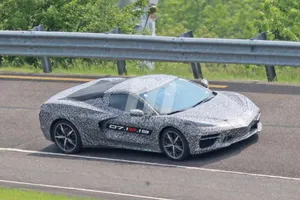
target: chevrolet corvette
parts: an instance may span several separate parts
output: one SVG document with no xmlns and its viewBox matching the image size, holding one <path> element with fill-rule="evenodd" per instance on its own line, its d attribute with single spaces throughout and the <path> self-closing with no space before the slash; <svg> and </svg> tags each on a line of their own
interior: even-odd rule
<svg viewBox="0 0 300 200">
<path fill-rule="evenodd" d="M 70 88 L 53 96 L 42 105 L 39 116 L 42 133 L 47 140 L 54 142 L 61 151 L 68 154 L 78 153 L 84 148 L 112 147 L 162 153 L 172 160 L 184 160 L 190 155 L 199 154 L 226 147 L 248 138 L 262 130 L 262 125 L 260 121 L 261 112 L 257 105 L 244 95 L 235 92 L 221 91 L 213 91 L 204 85 L 171 75 L 146 75 L 132 78 L 115 77 L 99 79 Z"/>
</svg>

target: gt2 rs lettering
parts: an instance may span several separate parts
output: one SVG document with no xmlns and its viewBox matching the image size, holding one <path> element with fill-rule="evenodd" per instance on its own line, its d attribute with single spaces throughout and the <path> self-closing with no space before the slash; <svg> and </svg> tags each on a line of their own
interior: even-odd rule
<svg viewBox="0 0 300 200">
<path fill-rule="evenodd" d="M 112 130 L 123 131 L 133 133 L 142 134 L 149 135 L 151 134 L 151 130 L 143 129 L 142 128 L 130 127 L 118 125 L 112 124 L 107 124 L 107 128 Z"/>
</svg>

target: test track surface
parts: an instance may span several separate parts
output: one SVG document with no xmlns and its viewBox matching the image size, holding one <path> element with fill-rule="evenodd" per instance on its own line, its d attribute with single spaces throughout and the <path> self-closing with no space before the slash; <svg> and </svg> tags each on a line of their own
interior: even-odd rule
<svg viewBox="0 0 300 200">
<path fill-rule="evenodd" d="M 241 88 L 229 83 L 226 89 L 240 92 L 251 98 L 262 110 L 263 131 L 259 135 L 225 149 L 191 158 L 183 162 L 174 162 L 167 160 L 165 156 L 158 154 L 116 149 L 87 149 L 77 157 L 62 156 L 50 153 L 59 153 L 56 147 L 44 139 L 39 128 L 38 114 L 40 105 L 51 96 L 56 93 L 79 83 L 71 82 L 54 82 L 32 81 L 0 80 L 0 173 L 0 185 L 35 188 L 53 192 L 100 197 L 107 199 L 147 199 L 147 197 L 172 199 L 289 199 L 300 199 L 300 155 L 299 151 L 300 135 L 300 96 L 299 87 L 289 86 L 284 88 L 270 85 L 264 86 L 268 90 L 263 94 L 260 85 L 252 84 L 245 84 Z M 120 193 L 144 197 L 136 197 L 116 195 Z M 14 150 L 6 148 L 21 149 L 21 153 Z M 46 152 L 43 154 L 36 153 L 37 151 Z M 100 159 L 92 159 L 88 157 L 95 157 Z M 206 170 L 192 170 L 194 169 L 208 169 Z M 29 183 L 23 185 L 17 183 Z M 43 185 L 55 187 L 43 187 Z M 101 193 L 91 191 L 103 191 Z M 154 163 L 149 165 L 144 163 Z M 70 190 L 75 188 L 80 190 Z M 226 83 L 218 83 L 222 85 Z"/>
</svg>

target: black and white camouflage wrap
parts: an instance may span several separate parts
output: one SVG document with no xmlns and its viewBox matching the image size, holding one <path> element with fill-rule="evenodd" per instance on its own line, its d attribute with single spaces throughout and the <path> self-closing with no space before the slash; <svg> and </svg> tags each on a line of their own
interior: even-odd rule
<svg viewBox="0 0 300 200">
<path fill-rule="evenodd" d="M 113 147 L 155 152 L 162 152 L 159 143 L 159 138 L 162 130 L 168 127 L 173 127 L 177 129 L 184 135 L 188 142 L 191 154 L 198 154 L 229 146 L 234 143 L 246 139 L 259 132 L 262 128 L 260 120 L 260 109 L 248 98 L 240 94 L 232 92 L 219 92 L 213 99 L 205 103 L 190 109 L 170 115 L 160 115 L 156 112 L 149 105 L 144 108 L 145 115 L 141 116 L 132 116 L 128 113 L 109 107 L 109 95 L 112 93 L 135 93 L 152 90 L 179 77 L 167 75 L 150 75 L 127 79 L 123 78 L 105 78 L 82 84 L 59 93 L 51 98 L 42 105 L 40 113 L 40 123 L 41 129 L 46 139 L 53 141 L 51 134 L 51 130 L 52 126 L 56 120 L 65 119 L 73 123 L 80 133 L 83 147 Z M 78 91 L 92 86 L 100 82 L 98 81 L 121 81 L 105 91 L 103 97 L 89 99 L 80 101 L 66 98 L 70 95 Z M 107 129 L 107 123 L 139 128 L 147 130 L 151 130 L 151 134 L 139 134 L 122 131 Z M 201 148 L 199 143 L 208 141 L 212 144 Z"/>
</svg>

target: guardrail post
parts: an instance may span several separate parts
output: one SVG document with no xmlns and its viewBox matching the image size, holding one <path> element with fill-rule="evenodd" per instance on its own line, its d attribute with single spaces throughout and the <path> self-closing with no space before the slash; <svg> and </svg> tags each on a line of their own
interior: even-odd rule
<svg viewBox="0 0 300 200">
<path fill-rule="evenodd" d="M 277 77 L 276 73 L 275 68 L 274 66 L 266 65 L 265 68 L 266 69 L 266 73 L 268 81 L 269 82 L 277 81 Z M 250 39 L 252 40 L 267 40 L 267 33 L 265 32 L 262 33 L 253 38 Z"/>
<path fill-rule="evenodd" d="M 203 79 L 203 75 L 201 67 L 201 64 L 197 62 L 193 63 L 191 63 L 191 65 L 193 73 L 195 79 L 199 79 L 199 78 Z M 189 37 L 193 38 L 194 36 L 192 31 L 187 31 L 189 32 L 186 32 L 180 35 L 179 37 Z"/>
<path fill-rule="evenodd" d="M 49 57 L 42 57 L 40 58 L 42 62 L 43 72 L 46 73 L 51 73 L 52 71 L 52 69 Z M 36 31 L 44 31 L 44 29 L 43 25 L 40 25 L 35 27 L 31 30 Z"/>
<path fill-rule="evenodd" d="M 123 75 L 123 74 L 127 75 L 126 62 L 125 60 L 118 60 L 117 63 L 118 75 Z M 121 34 L 120 28 L 119 27 L 117 28 L 112 30 L 106 33 L 109 34 Z"/>
</svg>

